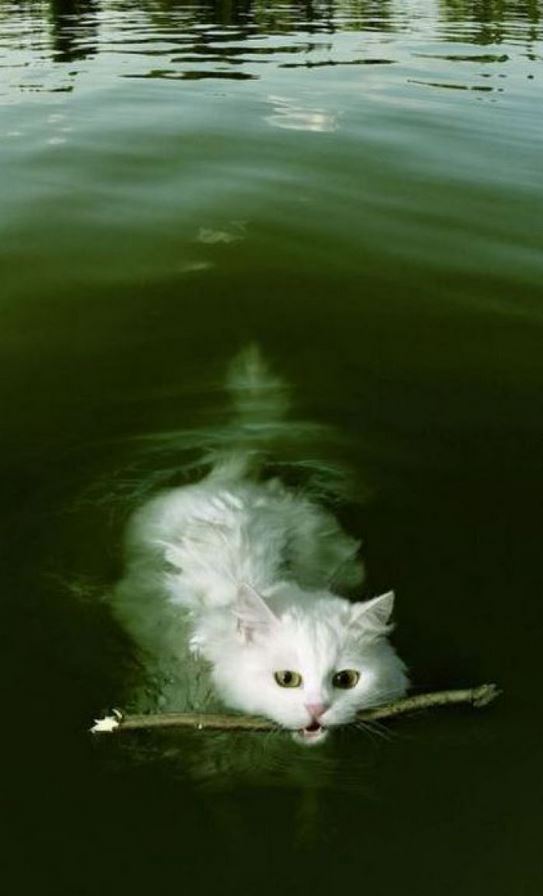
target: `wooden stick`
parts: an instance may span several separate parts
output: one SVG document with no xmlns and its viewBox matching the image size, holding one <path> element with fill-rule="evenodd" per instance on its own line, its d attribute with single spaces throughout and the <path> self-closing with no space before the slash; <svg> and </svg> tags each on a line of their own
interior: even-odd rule
<svg viewBox="0 0 543 896">
<path fill-rule="evenodd" d="M 162 728 L 191 728 L 199 730 L 240 731 L 262 731 L 281 730 L 277 724 L 262 718 L 242 715 L 213 714 L 193 713 L 194 712 L 135 715 L 125 715 L 118 710 L 113 710 L 112 714 L 96 720 L 90 731 L 94 733 L 105 733 Z M 468 704 L 479 709 L 494 700 L 501 693 L 495 684 L 484 684 L 474 688 L 429 693 L 410 696 L 391 703 L 361 711 L 357 716 L 357 720 L 368 721 L 385 719 L 429 708 L 462 704 Z"/>
</svg>

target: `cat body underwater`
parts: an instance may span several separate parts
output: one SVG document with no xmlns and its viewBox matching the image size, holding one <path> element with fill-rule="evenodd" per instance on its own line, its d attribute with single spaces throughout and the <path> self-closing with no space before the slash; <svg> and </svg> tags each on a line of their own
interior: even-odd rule
<svg viewBox="0 0 543 896">
<path fill-rule="evenodd" d="M 404 666 L 388 640 L 393 593 L 354 603 L 340 594 L 363 581 L 363 568 L 358 556 L 360 543 L 345 533 L 331 512 L 312 497 L 288 486 L 278 478 L 262 478 L 262 460 L 269 443 L 292 425 L 284 419 L 286 407 L 284 384 L 270 374 L 257 349 L 252 346 L 234 360 L 227 385 L 233 404 L 232 421 L 207 452 L 208 473 L 200 481 L 164 491 L 144 504 L 133 516 L 127 529 L 127 572 L 111 596 L 113 610 L 140 649 L 149 670 L 160 670 L 160 708 L 173 711 L 194 708 L 194 682 L 230 709 L 266 717 L 292 732 L 299 744 L 322 743 L 330 729 L 353 721 L 358 710 L 404 695 L 408 684 Z"/>
</svg>

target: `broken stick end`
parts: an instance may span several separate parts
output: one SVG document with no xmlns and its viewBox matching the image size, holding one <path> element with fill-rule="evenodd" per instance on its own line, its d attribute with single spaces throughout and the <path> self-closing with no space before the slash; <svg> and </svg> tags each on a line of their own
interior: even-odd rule
<svg viewBox="0 0 543 896">
<path fill-rule="evenodd" d="M 487 705 L 496 699 L 502 692 L 495 683 L 491 683 L 487 684 L 484 684 L 473 690 L 472 705 L 477 708 L 481 708 Z"/>
</svg>

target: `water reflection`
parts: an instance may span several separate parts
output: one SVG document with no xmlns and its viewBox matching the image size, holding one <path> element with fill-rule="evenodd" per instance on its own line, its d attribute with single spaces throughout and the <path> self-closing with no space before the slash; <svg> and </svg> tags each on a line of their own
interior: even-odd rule
<svg viewBox="0 0 543 896">
<path fill-rule="evenodd" d="M 83 60 L 94 56 L 98 51 L 99 35 L 97 18 L 100 8 L 98 0 L 50 0 L 51 41 L 52 61 L 60 63 L 70 63 Z"/>
<path fill-rule="evenodd" d="M 450 63 L 468 62 L 489 64 L 506 61 L 510 53 L 491 52 L 470 58 L 466 53 L 427 54 L 424 49 L 425 34 L 417 18 L 410 17 L 410 5 L 396 0 L 332 0 L 328 3 L 288 2 L 276 5 L 260 0 L 204 0 L 188 3 L 183 0 L 115 0 L 49 0 L 46 21 L 41 18 L 43 8 L 16 0 L 0 10 L 7 28 L 2 40 L 13 53 L 12 67 L 23 66 L 30 68 L 16 87 L 25 92 L 70 91 L 74 89 L 74 64 L 108 53 L 108 67 L 100 70 L 110 78 L 144 78 L 191 83 L 210 80 L 248 82 L 269 77 L 281 70 L 305 69 L 314 79 L 336 67 L 353 69 L 352 80 L 358 67 L 387 66 L 413 57 L 442 59 Z M 437 0 L 429 13 L 435 22 L 440 41 L 498 48 L 502 44 L 526 45 L 525 57 L 533 58 L 532 43 L 540 37 L 541 8 L 538 2 L 469 2 L 465 0 Z M 414 64 L 403 84 L 455 87 L 479 91 L 481 86 L 459 77 L 446 82 L 435 76 L 440 72 L 421 72 Z M 32 41 L 23 47 L 17 41 L 22 23 Z M 41 64 L 27 54 L 30 47 L 39 48 Z M 53 72 L 44 67 L 43 59 L 55 64 Z M 394 84 L 396 76 L 391 73 L 389 83 Z M 14 15 L 20 28 L 13 28 Z M 280 116 L 279 127 L 287 121 Z"/>
<path fill-rule="evenodd" d="M 174 81 L 198 81 L 211 79 L 239 81 L 255 80 L 256 76 L 248 73 L 233 71 L 204 70 L 178 71 L 171 69 L 153 69 L 144 74 L 128 74 L 123 77 L 134 79 L 142 78 L 145 79 L 160 79 Z"/>
<path fill-rule="evenodd" d="M 338 126 L 336 114 L 314 106 L 304 105 L 292 98 L 270 95 L 269 100 L 275 111 L 265 119 L 273 126 L 290 130 L 300 130 L 316 132 L 333 132 Z"/>
<path fill-rule="evenodd" d="M 124 765 L 129 764 L 151 766 L 156 763 L 174 778 L 188 775 L 202 787 L 233 791 L 247 785 L 318 791 L 332 790 L 368 796 L 372 791 L 372 772 L 376 762 L 388 748 L 394 749 L 398 742 L 394 730 L 381 728 L 373 730 L 341 729 L 331 735 L 327 744 L 318 749 L 304 748 L 295 744 L 287 732 L 245 734 L 200 732 L 142 733 L 97 739 L 94 744 L 106 760 Z"/>
<path fill-rule="evenodd" d="M 450 40 L 465 40 L 479 45 L 499 44 L 506 40 L 515 40 L 520 38 L 524 40 L 533 41 L 540 39 L 541 5 L 539 0 L 487 0 L 439 0 L 439 17 L 453 28 L 446 30 Z M 460 34 L 454 35 L 460 25 Z"/>
</svg>

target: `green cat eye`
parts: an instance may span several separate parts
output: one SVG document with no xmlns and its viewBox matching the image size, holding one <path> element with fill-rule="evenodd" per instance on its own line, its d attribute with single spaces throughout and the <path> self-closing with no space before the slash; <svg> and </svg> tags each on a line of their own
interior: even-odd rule
<svg viewBox="0 0 543 896">
<path fill-rule="evenodd" d="M 279 686 L 287 688 L 295 688 L 300 686 L 302 682 L 302 676 L 297 672 L 289 670 L 283 670 L 274 673 L 274 678 Z"/>
<path fill-rule="evenodd" d="M 354 687 L 359 682 L 360 674 L 357 670 L 347 669 L 345 670 L 341 670 L 334 674 L 332 681 L 334 687 L 342 689 L 349 689 Z"/>
</svg>

